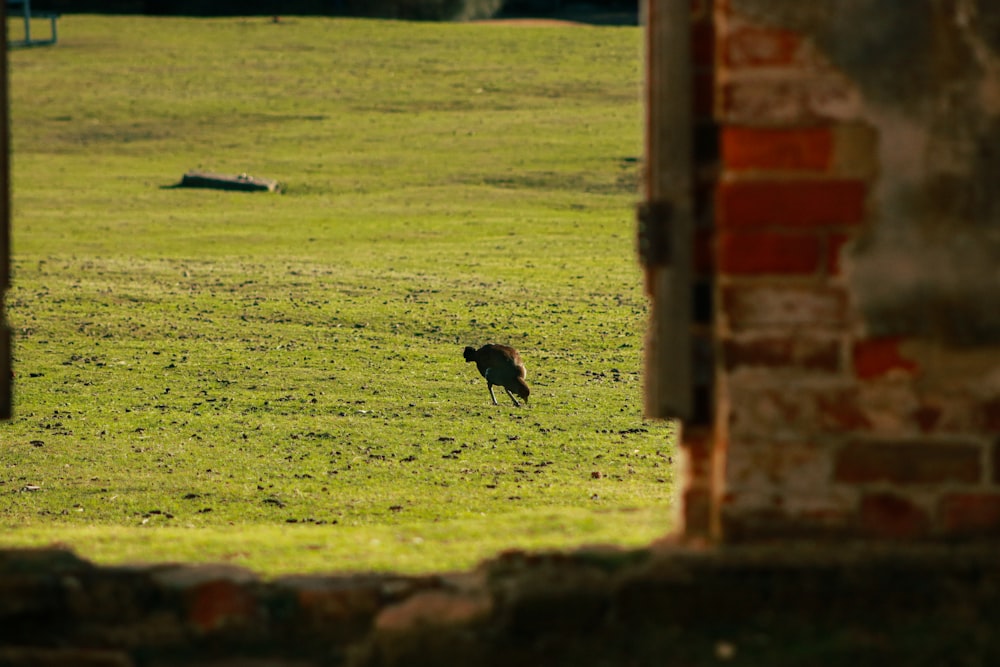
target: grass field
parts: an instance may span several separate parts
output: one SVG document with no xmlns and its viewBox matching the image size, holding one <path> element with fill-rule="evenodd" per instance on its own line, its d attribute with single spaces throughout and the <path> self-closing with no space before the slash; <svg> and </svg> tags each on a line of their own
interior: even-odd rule
<svg viewBox="0 0 1000 667">
<path fill-rule="evenodd" d="M 506 547 L 569 547 L 588 543 L 643 544 L 670 530 L 674 448 L 670 426 L 642 420 L 639 371 L 646 306 L 633 253 L 633 219 L 640 129 L 638 29 L 406 23 L 327 19 L 179 19 L 66 15 L 61 20 L 58 46 L 10 52 L 13 156 L 13 288 L 7 303 L 15 335 L 16 419 L 0 426 L 0 546 L 64 543 L 96 561 L 229 561 L 265 573 L 390 569 L 409 572 L 462 568 Z M 491 405 L 484 381 L 460 356 L 465 345 L 505 342 L 521 349 L 533 391 L 530 409 Z M 193 168 L 277 178 L 286 185 L 282 196 L 171 188 Z"/>
</svg>

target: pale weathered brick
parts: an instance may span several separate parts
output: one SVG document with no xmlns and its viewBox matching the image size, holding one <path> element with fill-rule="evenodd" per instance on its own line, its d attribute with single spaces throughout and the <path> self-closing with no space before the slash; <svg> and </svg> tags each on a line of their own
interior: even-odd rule
<svg viewBox="0 0 1000 667">
<path fill-rule="evenodd" d="M 770 437 L 779 441 L 798 440 L 823 434 L 832 435 L 871 432 L 872 425 L 855 384 L 839 379 L 827 373 L 808 373 L 755 368 L 737 370 L 727 376 L 728 382 L 727 388 L 731 403 L 730 410 L 729 429 L 733 438 L 751 438 Z"/>
<path fill-rule="evenodd" d="M 920 430 L 915 414 L 920 409 L 920 402 L 916 387 L 913 382 L 902 379 L 888 379 L 880 382 L 860 383 L 858 387 L 858 400 L 864 415 L 870 426 L 870 431 L 889 436 L 907 436 L 919 434 Z"/>
<path fill-rule="evenodd" d="M 731 68 L 769 67 L 803 65 L 804 40 L 801 34 L 790 30 L 743 23 L 738 23 L 728 29 L 724 37 L 724 64 Z"/>
<path fill-rule="evenodd" d="M 765 329 L 797 330 L 803 328 L 832 331 L 846 330 L 848 319 L 846 294 L 841 288 L 822 286 L 812 287 L 743 285 L 731 285 L 724 288 L 722 294 L 722 308 L 731 329 L 738 332 Z"/>
<path fill-rule="evenodd" d="M 779 77 L 739 77 L 726 83 L 722 89 L 722 114 L 725 122 L 738 125 L 786 126 L 835 121 L 853 121 L 861 118 L 862 106 L 860 94 L 852 83 L 840 75 L 833 72 L 820 75 Z"/>
<path fill-rule="evenodd" d="M 853 489 L 831 485 L 833 451 L 830 446 L 807 442 L 779 442 L 769 439 L 754 440 L 734 440 L 730 444 L 726 467 L 726 495 L 723 507 L 729 532 L 735 530 L 748 537 L 756 530 L 763 530 L 765 534 L 791 534 L 809 524 L 822 525 L 822 532 L 846 530 L 856 499 Z"/>
</svg>

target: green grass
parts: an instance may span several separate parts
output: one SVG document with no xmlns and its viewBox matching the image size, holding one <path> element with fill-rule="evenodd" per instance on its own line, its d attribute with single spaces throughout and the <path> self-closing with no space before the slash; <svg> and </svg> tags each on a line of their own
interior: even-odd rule
<svg viewBox="0 0 1000 667">
<path fill-rule="evenodd" d="M 11 51 L 14 283 L 7 305 L 16 340 L 16 419 L 0 426 L 0 546 L 63 542 L 97 562 L 229 560 L 271 575 L 285 572 L 382 569 L 415 572 L 466 567 L 505 547 L 570 547 L 595 541 L 636 546 L 671 529 L 674 444 L 669 426 L 642 420 L 640 366 L 646 305 L 634 256 L 632 215 L 640 138 L 638 29 L 398 23 L 310 18 L 201 20 L 63 16 L 58 47 Z M 493 341 L 521 349 L 533 391 L 531 409 L 491 405 L 483 379 L 461 357 L 462 347 Z M 279 178 L 285 195 L 170 189 L 186 170 L 198 168 Z"/>
</svg>

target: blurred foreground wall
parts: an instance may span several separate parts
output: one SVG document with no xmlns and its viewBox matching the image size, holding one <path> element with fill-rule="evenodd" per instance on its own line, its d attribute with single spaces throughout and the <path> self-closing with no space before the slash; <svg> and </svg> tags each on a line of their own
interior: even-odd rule
<svg viewBox="0 0 1000 667">
<path fill-rule="evenodd" d="M 899 540 L 1000 538 L 1000 188 L 1000 4 L 986 0 L 809 0 L 705 0 L 694 3 L 694 38 L 698 233 L 696 258 L 713 283 L 712 333 L 715 352 L 716 410 L 713 432 L 689 443 L 688 533 L 735 541 L 787 537 Z"/>
</svg>

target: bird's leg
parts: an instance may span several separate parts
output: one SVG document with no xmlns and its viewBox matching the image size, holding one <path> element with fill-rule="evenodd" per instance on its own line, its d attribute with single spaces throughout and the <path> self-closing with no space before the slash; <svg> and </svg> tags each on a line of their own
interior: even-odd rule
<svg viewBox="0 0 1000 667">
<path fill-rule="evenodd" d="M 492 399 L 492 401 L 494 405 L 498 405 L 498 403 L 494 394 L 493 387 L 492 383 L 488 383 L 488 389 Z"/>
<path fill-rule="evenodd" d="M 514 395 L 510 390 L 505 387 L 506 388 L 504 388 L 506 392 L 511 399 L 515 407 L 521 407 L 521 406 L 516 399 Z"/>
</svg>

